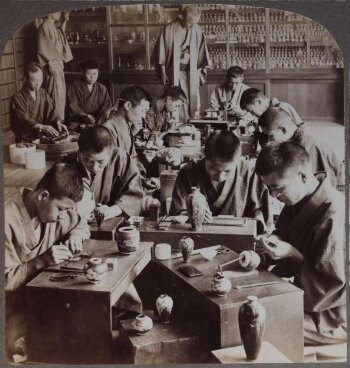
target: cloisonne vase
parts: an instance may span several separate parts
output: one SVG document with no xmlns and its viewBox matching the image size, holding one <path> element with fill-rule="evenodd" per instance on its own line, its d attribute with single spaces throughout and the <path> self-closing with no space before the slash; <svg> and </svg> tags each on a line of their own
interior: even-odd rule
<svg viewBox="0 0 350 368">
<path fill-rule="evenodd" d="M 85 275 L 89 282 L 94 283 L 96 284 L 101 282 L 107 275 L 108 270 L 108 266 L 107 263 L 103 262 L 101 258 L 90 258 L 90 260 L 84 265 L 83 270 Z"/>
<path fill-rule="evenodd" d="M 135 331 L 138 335 L 143 335 L 149 332 L 153 327 L 153 322 L 151 318 L 143 314 L 139 314 L 132 322 L 132 326 Z"/>
<path fill-rule="evenodd" d="M 156 302 L 156 306 L 158 313 L 161 317 L 162 323 L 170 323 L 170 317 L 173 307 L 173 299 L 169 296 L 165 294 L 161 294 L 157 299 Z"/>
<path fill-rule="evenodd" d="M 204 219 L 207 206 L 208 206 L 206 198 L 203 194 L 200 193 L 200 187 L 192 187 L 191 190 L 192 191 L 189 195 L 187 201 L 187 211 L 192 227 L 195 231 L 199 231 L 202 227 Z"/>
<path fill-rule="evenodd" d="M 232 285 L 230 280 L 224 276 L 220 274 L 216 274 L 216 275 L 212 282 L 211 287 L 211 288 L 213 292 L 216 296 L 224 296 L 228 294 L 231 289 Z"/>
<path fill-rule="evenodd" d="M 241 306 L 239 310 L 239 317 L 238 315 L 240 333 L 243 344 L 246 354 L 248 360 L 256 360 L 260 352 L 265 330 L 266 318 L 266 311 L 264 307 L 257 301 L 259 299 L 255 296 L 247 296 L 248 301 Z"/>
</svg>

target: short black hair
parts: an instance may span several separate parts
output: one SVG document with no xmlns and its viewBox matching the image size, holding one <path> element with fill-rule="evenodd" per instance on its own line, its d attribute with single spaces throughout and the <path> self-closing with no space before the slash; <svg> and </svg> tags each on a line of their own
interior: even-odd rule
<svg viewBox="0 0 350 368">
<path fill-rule="evenodd" d="M 187 97 L 184 91 L 178 86 L 172 86 L 166 89 L 161 97 L 162 98 L 170 97 L 174 100 L 180 100 L 184 102 L 188 101 L 187 100 Z"/>
<path fill-rule="evenodd" d="M 310 167 L 310 159 L 309 155 L 303 147 L 291 141 L 287 141 L 282 143 L 269 145 L 263 147 L 257 159 L 255 168 L 256 174 L 260 176 L 265 176 L 277 172 L 280 176 L 284 174 L 284 172 L 291 168 L 300 166 L 305 167 Z"/>
<path fill-rule="evenodd" d="M 249 88 L 243 92 L 241 97 L 240 104 L 241 109 L 245 110 L 247 106 L 252 105 L 250 104 L 254 103 L 255 99 L 259 97 L 264 96 L 263 92 L 258 89 L 254 88 Z"/>
<path fill-rule="evenodd" d="M 71 165 L 64 163 L 56 163 L 48 170 L 36 186 L 36 190 L 48 190 L 51 199 L 56 199 L 69 198 L 75 202 L 79 202 L 83 197 L 84 187 L 81 174 L 77 168 Z"/>
<path fill-rule="evenodd" d="M 100 153 L 106 148 L 111 148 L 113 144 L 113 139 L 109 129 L 101 125 L 93 125 L 91 126 L 87 126 L 80 135 L 78 141 L 79 151 L 83 153 Z"/>
<path fill-rule="evenodd" d="M 24 75 L 25 79 L 29 80 L 29 74 L 31 73 L 35 73 L 39 71 L 43 72 L 43 70 L 41 66 L 38 63 L 32 62 L 25 66 L 24 71 Z"/>
<path fill-rule="evenodd" d="M 226 78 L 236 78 L 244 76 L 244 72 L 243 68 L 242 68 L 238 66 L 231 66 L 227 71 Z"/>
<path fill-rule="evenodd" d="M 119 99 L 118 109 L 123 107 L 126 101 L 130 101 L 133 105 L 137 105 L 136 106 L 140 104 L 142 100 L 146 100 L 150 102 L 152 101 L 152 99 L 150 95 L 145 89 L 141 87 L 136 85 L 131 85 L 133 86 L 126 87 L 121 93 Z"/>
<path fill-rule="evenodd" d="M 295 121 L 292 118 L 283 108 L 276 106 L 278 107 L 269 107 L 259 118 L 259 125 L 262 127 L 266 127 L 272 121 L 278 117 L 283 118 L 285 122 L 289 122 L 293 125 L 296 125 Z"/>
<path fill-rule="evenodd" d="M 223 130 L 215 130 L 209 137 L 206 143 L 204 151 L 205 157 L 206 159 L 211 160 L 215 159 L 224 162 L 229 162 L 233 160 L 241 155 L 241 144 L 239 139 L 236 135 L 231 132 Z"/>
<path fill-rule="evenodd" d="M 91 60 L 89 60 L 82 63 L 82 70 L 85 74 L 86 70 L 91 69 L 98 69 L 99 71 L 99 66 L 97 61 Z"/>
</svg>

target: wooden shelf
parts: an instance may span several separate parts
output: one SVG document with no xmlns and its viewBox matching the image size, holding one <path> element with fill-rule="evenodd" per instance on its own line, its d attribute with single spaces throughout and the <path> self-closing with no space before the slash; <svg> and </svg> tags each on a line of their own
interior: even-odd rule
<svg viewBox="0 0 350 368">
<path fill-rule="evenodd" d="M 294 47 L 302 47 L 306 46 L 306 41 L 302 41 L 304 42 L 270 42 L 270 47 L 289 47 L 287 46 Z"/>
<path fill-rule="evenodd" d="M 74 43 L 69 46 L 73 49 L 77 49 L 94 48 L 106 48 L 108 46 L 107 43 L 80 43 L 76 44 Z"/>
</svg>

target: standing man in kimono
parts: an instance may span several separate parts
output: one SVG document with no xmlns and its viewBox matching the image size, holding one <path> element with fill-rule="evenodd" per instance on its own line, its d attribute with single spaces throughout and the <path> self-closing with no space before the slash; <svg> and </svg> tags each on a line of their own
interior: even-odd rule
<svg viewBox="0 0 350 368">
<path fill-rule="evenodd" d="M 296 126 L 303 124 L 303 121 L 299 115 L 296 111 L 293 106 L 288 103 L 284 102 L 280 102 L 276 97 L 271 98 L 271 99 L 266 96 L 259 90 L 255 88 L 249 88 L 242 93 L 240 105 L 242 109 L 247 111 L 259 119 L 258 124 L 258 129 L 256 135 L 257 140 L 262 146 L 266 144 L 268 139 L 266 135 L 262 131 L 260 124 L 260 118 L 269 108 L 274 107 L 278 107 L 284 110 L 291 118 Z"/>
<path fill-rule="evenodd" d="M 176 180 L 173 192 L 170 213 L 172 215 L 186 214 L 186 202 L 192 187 L 199 187 L 202 194 L 204 194 L 208 202 L 208 206 L 205 218 L 205 222 L 212 222 L 212 216 L 225 215 L 232 215 L 238 217 L 248 217 L 257 219 L 264 227 L 271 222 L 271 214 L 269 210 L 269 197 L 268 192 L 260 178 L 255 173 L 254 166 L 250 161 L 246 160 L 241 157 L 241 144 L 237 136 L 230 132 L 226 131 L 216 131 L 209 136 L 204 151 L 205 158 L 197 162 L 192 162 L 183 167 L 180 171 Z"/>
<path fill-rule="evenodd" d="M 52 99 L 61 120 L 63 121 L 65 117 L 66 89 L 64 74 L 64 64 L 72 60 L 73 58 L 70 47 L 65 36 L 65 32 L 66 24 L 69 18 L 69 12 L 62 14 L 59 12 L 48 15 L 38 29 L 38 59 L 40 64 L 44 70 L 44 87 Z"/>
<path fill-rule="evenodd" d="M 104 219 L 107 219 L 118 216 L 128 216 L 139 215 L 141 208 L 143 194 L 140 174 L 134 162 L 128 153 L 119 148 L 114 148 L 112 136 L 106 127 L 98 125 L 94 125 L 85 128 L 78 139 L 79 152 L 66 158 L 64 161 L 77 167 L 82 175 L 86 187 L 83 203 L 79 203 L 79 208 L 86 208 L 88 213 L 95 209 L 104 215 Z"/>
<path fill-rule="evenodd" d="M 227 71 L 226 78 L 226 82 L 222 85 L 217 86 L 213 92 L 211 96 L 210 103 L 210 108 L 223 111 L 227 110 L 228 119 L 232 121 L 238 121 L 244 116 L 248 114 L 250 119 L 250 121 L 254 119 L 253 115 L 241 109 L 240 104 L 241 97 L 244 91 L 250 88 L 249 86 L 243 83 L 244 77 L 244 71 L 241 67 L 237 66 L 231 66 Z"/>
<path fill-rule="evenodd" d="M 152 56 L 152 64 L 155 65 L 160 80 L 163 86 L 170 85 L 180 86 L 185 93 L 190 104 L 190 112 L 191 117 L 200 107 L 199 86 L 205 83 L 207 71 L 205 69 L 211 65 L 210 58 L 206 43 L 205 36 L 202 29 L 198 24 L 201 14 L 200 9 L 195 6 L 186 6 L 183 11 L 183 14 L 164 27 L 156 43 Z"/>
<path fill-rule="evenodd" d="M 110 97 L 107 88 L 102 84 L 98 82 L 99 70 L 98 63 L 91 61 L 85 63 L 83 71 L 84 78 L 75 81 L 69 86 L 67 95 L 68 118 L 70 121 L 68 124 L 69 128 L 72 129 L 83 128 L 85 125 L 98 124 L 107 120 L 107 114 L 112 105 Z"/>
<path fill-rule="evenodd" d="M 9 361 L 13 361 L 13 357 L 23 360 L 25 359 L 25 348 L 24 339 L 27 319 L 26 315 L 24 286 L 47 266 L 58 264 L 73 257 L 73 253 L 82 250 L 82 242 L 90 236 L 89 227 L 73 209 L 83 196 L 83 185 L 81 175 L 74 167 L 64 164 L 56 164 L 47 172 L 34 190 L 24 189 L 18 192 L 18 196 L 5 204 L 5 275 L 6 305 L 6 351 Z"/>
<path fill-rule="evenodd" d="M 304 124 L 297 126 L 292 118 L 285 110 L 280 107 L 271 107 L 259 118 L 259 123 L 263 132 L 268 138 L 268 142 L 272 144 L 281 143 L 290 140 L 302 146 L 307 152 L 309 154 L 312 167 L 315 173 L 323 171 L 327 173 L 328 178 L 334 187 L 337 187 L 337 184 L 341 185 L 345 185 L 345 183 L 339 183 L 345 176 L 342 160 L 337 156 L 333 148 L 325 141 L 321 141 L 314 136 L 306 132 Z"/>
<path fill-rule="evenodd" d="M 326 173 L 314 174 L 308 153 L 300 146 L 292 142 L 285 142 L 278 145 L 267 146 L 263 148 L 257 160 L 256 167 L 257 174 L 261 176 L 273 196 L 285 204 L 281 214 L 276 224 L 276 229 L 272 235 L 260 237 L 257 241 L 257 251 L 265 255 L 268 262 L 276 265 L 274 272 L 283 277 L 294 277 L 294 284 L 304 290 L 304 344 L 310 345 L 332 344 L 346 342 L 347 335 L 346 318 L 346 276 L 345 269 L 346 265 L 345 220 L 345 197 L 332 187 Z"/>
<path fill-rule="evenodd" d="M 52 100 L 45 90 L 41 88 L 43 77 L 42 69 L 39 64 L 31 63 L 24 68 L 24 74 L 25 82 L 20 91 L 13 95 L 10 106 L 11 122 L 11 128 L 15 135 L 16 142 L 28 142 L 37 139 L 41 133 L 53 137 L 58 136 L 61 130 L 67 130 L 67 128 L 61 121 L 58 115 Z"/>
</svg>

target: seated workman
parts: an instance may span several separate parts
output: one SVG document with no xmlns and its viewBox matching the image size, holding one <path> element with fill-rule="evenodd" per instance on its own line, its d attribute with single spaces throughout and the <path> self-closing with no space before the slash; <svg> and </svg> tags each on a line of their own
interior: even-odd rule
<svg viewBox="0 0 350 368">
<path fill-rule="evenodd" d="M 50 137 L 57 137 L 62 130 L 68 131 L 67 128 L 61 121 L 51 98 L 45 90 L 41 88 L 43 80 L 43 71 L 39 64 L 31 63 L 24 68 L 24 84 L 20 91 L 16 93 L 12 96 L 10 107 L 10 114 L 11 118 L 10 122 L 11 128 L 15 135 L 16 142 L 29 142 L 38 138 L 41 133 Z"/>
<path fill-rule="evenodd" d="M 272 97 L 271 99 L 264 95 L 264 93 L 259 90 L 255 88 L 249 88 L 243 92 L 240 104 L 241 108 L 249 112 L 258 118 L 258 129 L 256 133 L 256 137 L 262 146 L 267 143 L 267 137 L 262 131 L 260 124 L 260 118 L 269 108 L 274 107 L 278 107 L 282 109 L 289 115 L 296 126 L 302 125 L 303 121 L 299 115 L 296 111 L 293 106 L 286 102 L 280 102 L 276 97 Z"/>
<path fill-rule="evenodd" d="M 205 218 L 206 222 L 212 222 L 212 216 L 225 215 L 230 215 L 238 217 L 248 217 L 260 220 L 263 225 L 270 223 L 269 198 L 268 192 L 260 178 L 255 174 L 254 165 L 249 161 L 241 157 L 241 144 L 237 136 L 230 132 L 218 130 L 211 134 L 207 141 L 204 152 L 205 157 L 201 160 L 197 162 L 192 162 L 183 167 L 180 171 L 176 180 L 173 192 L 170 213 L 172 216 L 186 213 L 186 202 L 192 187 L 199 187 L 201 193 L 205 195 L 209 206 Z"/>
<path fill-rule="evenodd" d="M 4 228 L 5 240 L 5 279 L 6 301 L 6 342 L 8 359 L 12 361 L 14 354 L 24 360 L 25 348 L 22 340 L 26 330 L 26 320 L 24 286 L 40 272 L 46 266 L 54 265 L 71 258 L 74 254 L 82 249 L 82 242 L 90 237 L 89 227 L 73 209 L 83 196 L 83 185 L 80 173 L 72 166 L 61 163 L 53 166 L 40 181 L 34 190 L 24 189 L 18 192 L 18 196 L 5 204 L 5 224 Z"/>
<path fill-rule="evenodd" d="M 244 77 L 244 71 L 241 67 L 237 66 L 232 66 L 227 70 L 226 79 L 225 83 L 216 87 L 211 96 L 210 101 L 210 108 L 223 111 L 227 110 L 227 114 L 228 120 L 233 121 L 238 121 L 243 118 L 249 120 L 249 121 L 254 120 L 253 116 L 245 110 L 240 107 L 240 103 L 243 92 L 250 88 L 249 86 L 243 83 Z"/>
<path fill-rule="evenodd" d="M 326 172 L 329 179 L 333 186 L 336 187 L 339 181 L 346 176 L 343 173 L 344 168 L 342 164 L 342 160 L 337 156 L 333 148 L 326 141 L 322 141 L 314 136 L 306 132 L 304 124 L 295 125 L 294 119 L 281 107 L 271 107 L 260 117 L 259 121 L 262 131 L 268 138 L 268 143 L 281 143 L 290 140 L 300 145 L 306 150 L 310 157 L 311 165 L 315 173 L 323 171 Z M 345 185 L 345 183 L 339 183 L 341 185 Z"/>
<path fill-rule="evenodd" d="M 83 203 L 79 203 L 79 209 L 82 207 L 85 215 L 94 210 L 97 204 L 96 211 L 103 214 L 105 220 L 118 216 L 128 216 L 139 215 L 141 208 L 143 194 L 140 174 L 134 162 L 131 158 L 128 153 L 119 148 L 113 147 L 113 140 L 111 135 L 106 127 L 99 125 L 94 125 L 85 128 L 80 135 L 78 142 L 79 152 L 64 159 L 66 162 L 76 166 L 82 174 L 84 181 L 89 189 L 84 197 Z"/>
<path fill-rule="evenodd" d="M 256 162 L 256 173 L 261 176 L 273 196 L 285 204 L 276 224 L 276 230 L 269 236 L 261 236 L 257 241 L 256 250 L 263 255 L 268 264 L 276 264 L 274 272 L 282 277 L 294 277 L 294 284 L 304 290 L 304 341 L 306 345 L 315 345 L 330 344 L 346 342 L 347 335 L 346 320 L 346 249 L 344 228 L 345 220 L 345 197 L 331 186 L 329 179 L 325 173 L 314 174 L 308 153 L 300 146 L 292 142 L 285 142 L 278 145 L 267 146 L 263 148 Z"/>
<path fill-rule="evenodd" d="M 107 88 L 102 84 L 98 82 L 99 71 L 98 64 L 92 61 L 84 63 L 83 70 L 83 79 L 76 80 L 69 86 L 67 94 L 67 104 L 68 126 L 71 130 L 82 128 L 87 125 L 103 123 L 106 119 L 112 104 Z"/>
</svg>

